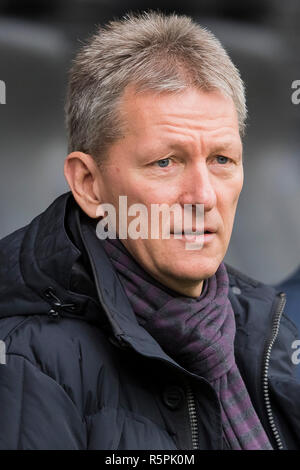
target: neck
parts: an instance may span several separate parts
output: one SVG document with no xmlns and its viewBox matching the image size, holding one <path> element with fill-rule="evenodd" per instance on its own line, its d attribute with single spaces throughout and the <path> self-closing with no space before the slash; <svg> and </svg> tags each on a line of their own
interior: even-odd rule
<svg viewBox="0 0 300 470">
<path fill-rule="evenodd" d="M 197 298 L 201 295 L 203 288 L 203 280 L 192 283 L 189 281 L 174 279 L 172 279 L 166 276 L 158 276 L 152 273 L 148 273 L 162 284 L 170 289 L 171 289 L 179 294 L 189 297 Z"/>
<path fill-rule="evenodd" d="M 171 277 L 167 273 L 149 270 L 146 265 L 145 265 L 138 260 L 136 258 L 125 245 L 121 239 L 109 239 L 109 238 L 104 241 L 104 247 L 110 257 L 114 258 L 114 253 L 122 252 L 127 256 L 130 263 L 135 265 L 135 271 L 139 273 L 140 276 L 149 282 L 156 282 L 161 289 L 168 291 L 171 296 L 176 297 L 180 294 L 187 297 L 198 298 L 203 292 L 204 280 L 196 280 L 192 281 L 187 279 L 179 279 Z M 117 258 L 119 257 L 118 253 Z"/>
</svg>

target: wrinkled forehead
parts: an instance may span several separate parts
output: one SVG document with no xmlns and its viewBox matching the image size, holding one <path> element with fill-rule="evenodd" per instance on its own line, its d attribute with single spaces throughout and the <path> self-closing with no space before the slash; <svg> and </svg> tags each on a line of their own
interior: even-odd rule
<svg viewBox="0 0 300 470">
<path fill-rule="evenodd" d="M 242 151 L 242 144 L 239 132 L 238 115 L 233 100 L 217 90 L 211 91 L 205 91 L 193 88 L 189 88 L 180 92 L 157 93 L 150 91 L 137 92 L 133 87 L 128 87 L 125 91 L 120 106 L 120 115 L 123 125 L 124 136 L 131 136 L 135 138 L 177 141 L 178 143 L 196 139 L 200 136 L 205 135 L 209 141 L 220 148 L 227 147 L 239 147 Z"/>
</svg>

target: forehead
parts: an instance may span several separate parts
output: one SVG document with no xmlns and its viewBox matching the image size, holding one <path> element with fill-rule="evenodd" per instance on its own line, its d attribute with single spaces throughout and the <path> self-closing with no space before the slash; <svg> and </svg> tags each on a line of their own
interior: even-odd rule
<svg viewBox="0 0 300 470">
<path fill-rule="evenodd" d="M 217 91 L 204 91 L 192 88 L 176 93 L 172 92 L 156 93 L 150 91 L 137 93 L 133 87 L 128 87 L 125 91 L 121 104 L 120 111 L 126 134 L 146 137 L 156 132 L 171 137 L 175 134 L 179 137 L 192 137 L 204 132 L 208 135 L 223 140 L 225 144 L 234 140 L 240 141 L 239 133 L 238 118 L 235 106 L 232 99 Z"/>
</svg>

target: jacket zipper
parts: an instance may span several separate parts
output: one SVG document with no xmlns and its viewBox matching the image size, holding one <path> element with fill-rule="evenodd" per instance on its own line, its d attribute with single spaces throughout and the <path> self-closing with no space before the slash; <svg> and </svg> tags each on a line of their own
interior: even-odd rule
<svg viewBox="0 0 300 470">
<path fill-rule="evenodd" d="M 267 412 L 268 420 L 276 442 L 278 449 L 280 450 L 284 449 L 280 436 L 276 426 L 272 410 L 271 405 L 269 390 L 269 381 L 268 377 L 270 357 L 272 348 L 276 339 L 278 335 L 281 317 L 286 303 L 286 296 L 284 292 L 280 293 L 281 300 L 278 308 L 274 316 L 272 324 L 272 332 L 270 340 L 265 350 L 263 366 L 263 394 Z"/>
<path fill-rule="evenodd" d="M 187 386 L 187 400 L 188 410 L 191 428 L 192 444 L 192 449 L 195 450 L 199 449 L 198 442 L 198 426 L 195 401 L 193 393 L 189 384 Z"/>
<path fill-rule="evenodd" d="M 275 422 L 271 406 L 269 391 L 268 375 L 271 350 L 278 335 L 281 318 L 286 302 L 286 297 L 285 293 L 280 293 L 281 300 L 277 311 L 274 316 L 272 324 L 272 334 L 269 342 L 265 350 L 263 372 L 263 394 L 267 412 L 268 420 L 274 436 L 278 449 L 281 450 L 284 448 L 278 431 Z M 187 385 L 187 403 L 191 428 L 192 442 L 192 449 L 195 450 L 199 449 L 198 444 L 198 426 L 195 401 L 190 385 Z"/>
</svg>

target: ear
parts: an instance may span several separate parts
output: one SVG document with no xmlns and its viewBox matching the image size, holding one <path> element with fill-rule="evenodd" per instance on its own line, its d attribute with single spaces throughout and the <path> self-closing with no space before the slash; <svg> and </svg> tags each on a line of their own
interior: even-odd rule
<svg viewBox="0 0 300 470">
<path fill-rule="evenodd" d="M 91 155 L 77 151 L 69 154 L 66 158 L 64 165 L 64 174 L 75 199 L 78 204 L 87 215 L 93 218 L 100 217 L 97 214 L 97 208 L 101 202 L 101 185 L 100 170 L 94 159 Z"/>
</svg>

